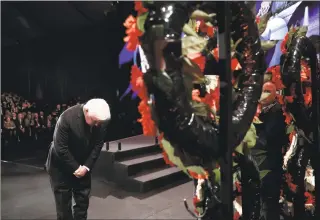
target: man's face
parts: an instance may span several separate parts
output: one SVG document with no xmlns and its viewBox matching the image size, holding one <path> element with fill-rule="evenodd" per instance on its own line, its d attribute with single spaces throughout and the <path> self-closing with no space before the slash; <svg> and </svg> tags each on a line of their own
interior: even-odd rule
<svg viewBox="0 0 320 220">
<path fill-rule="evenodd" d="M 40 111 L 40 116 L 44 116 L 44 112 Z"/>
<path fill-rule="evenodd" d="M 14 118 L 16 118 L 16 113 L 13 113 L 12 116 Z"/>
<path fill-rule="evenodd" d="M 90 126 L 99 126 L 101 123 L 101 121 L 100 121 L 96 118 L 95 117 L 90 115 L 90 113 L 89 115 L 87 109 L 85 112 L 85 119 L 86 123 Z"/>
<path fill-rule="evenodd" d="M 19 119 L 22 119 L 23 118 L 23 114 L 21 113 L 19 113 L 18 116 Z"/>
<path fill-rule="evenodd" d="M 59 111 L 61 107 L 61 106 L 59 103 L 57 106 L 56 106 Z"/>
<path fill-rule="evenodd" d="M 276 89 L 275 85 L 271 82 L 268 82 L 264 83 L 262 92 L 260 100 L 260 102 L 262 106 L 266 106 L 274 102 L 276 97 Z"/>
</svg>

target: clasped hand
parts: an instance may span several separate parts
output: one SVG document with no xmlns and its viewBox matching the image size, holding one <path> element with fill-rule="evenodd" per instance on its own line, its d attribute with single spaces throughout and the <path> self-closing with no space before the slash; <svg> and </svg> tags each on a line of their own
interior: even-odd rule
<svg viewBox="0 0 320 220">
<path fill-rule="evenodd" d="M 80 167 L 73 173 L 77 178 L 81 178 L 81 177 L 85 176 L 85 175 L 88 171 L 85 167 L 81 165 L 82 166 L 78 166 Z"/>
</svg>

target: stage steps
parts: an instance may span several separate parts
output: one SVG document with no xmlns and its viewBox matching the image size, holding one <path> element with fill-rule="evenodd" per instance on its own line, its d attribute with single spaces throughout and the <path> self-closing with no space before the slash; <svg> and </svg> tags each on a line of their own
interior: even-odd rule
<svg viewBox="0 0 320 220">
<path fill-rule="evenodd" d="M 165 164 L 160 146 L 155 143 L 155 138 L 146 137 L 141 135 L 109 143 L 109 150 L 107 150 L 105 145 L 97 162 L 94 175 L 103 175 L 106 180 L 114 182 L 121 187 L 128 191 L 137 192 L 146 192 L 160 188 L 185 182 L 190 179 L 181 171 L 178 168 L 169 166 Z M 121 143 L 121 150 L 118 150 L 118 143 Z"/>
</svg>

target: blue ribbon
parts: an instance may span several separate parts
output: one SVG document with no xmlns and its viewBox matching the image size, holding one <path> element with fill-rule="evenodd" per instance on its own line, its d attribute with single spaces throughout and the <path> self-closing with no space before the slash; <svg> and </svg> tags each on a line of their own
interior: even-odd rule
<svg viewBox="0 0 320 220">
<path fill-rule="evenodd" d="M 129 51 L 127 49 L 127 42 L 121 51 L 119 55 L 119 67 L 120 69 L 121 65 L 129 62 L 133 59 L 134 53 L 135 52 Z"/>
<path fill-rule="evenodd" d="M 127 95 L 131 92 L 132 88 L 131 83 L 129 86 L 120 98 L 120 101 Z"/>
<path fill-rule="evenodd" d="M 120 101 L 127 95 L 132 91 L 132 87 L 130 83 L 128 87 L 126 90 L 120 98 Z M 134 65 L 138 66 L 137 65 L 137 60 L 138 50 L 138 46 L 135 51 L 133 53 L 133 61 Z M 134 92 L 131 97 L 132 100 L 136 98 L 137 96 L 136 92 L 135 94 Z"/>
<path fill-rule="evenodd" d="M 133 61 L 134 65 L 137 65 L 137 58 L 138 50 L 138 46 L 134 52 L 133 57 Z"/>
</svg>

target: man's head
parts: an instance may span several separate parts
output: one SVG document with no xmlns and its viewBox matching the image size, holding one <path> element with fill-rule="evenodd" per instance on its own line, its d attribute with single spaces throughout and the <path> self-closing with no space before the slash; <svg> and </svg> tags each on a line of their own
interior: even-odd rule
<svg viewBox="0 0 320 220">
<path fill-rule="evenodd" d="M 19 113 L 18 116 L 19 119 L 23 119 L 23 117 L 24 117 L 22 113 Z"/>
<path fill-rule="evenodd" d="M 98 126 L 101 122 L 110 120 L 111 119 L 111 115 L 109 106 L 107 102 L 105 100 L 101 99 L 91 99 L 85 104 L 83 108 L 84 112 L 85 119 L 87 124 L 91 126 Z"/>
<path fill-rule="evenodd" d="M 260 104 L 263 106 L 266 106 L 271 104 L 275 101 L 276 97 L 276 87 L 274 83 L 270 82 L 265 82 L 267 83 L 264 83 L 260 100 Z"/>
</svg>

